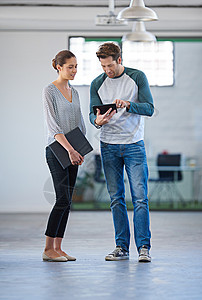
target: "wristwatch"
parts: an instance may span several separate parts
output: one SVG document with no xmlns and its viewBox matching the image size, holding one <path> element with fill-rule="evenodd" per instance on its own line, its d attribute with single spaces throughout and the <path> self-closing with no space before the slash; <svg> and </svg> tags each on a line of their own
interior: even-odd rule
<svg viewBox="0 0 202 300">
<path fill-rule="evenodd" d="M 94 119 L 94 124 L 97 129 L 99 129 L 103 126 L 102 125 L 98 125 Z"/>
</svg>

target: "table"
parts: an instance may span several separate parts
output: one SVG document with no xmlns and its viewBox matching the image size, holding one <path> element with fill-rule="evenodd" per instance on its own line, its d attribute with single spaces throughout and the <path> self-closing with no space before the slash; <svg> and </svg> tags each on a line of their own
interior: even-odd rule
<svg viewBox="0 0 202 300">
<path fill-rule="evenodd" d="M 191 175 L 191 194 L 190 198 L 192 199 L 188 199 L 186 200 L 199 201 L 200 199 L 201 188 L 202 180 L 202 168 L 197 166 L 149 166 L 149 174 L 151 174 L 153 172 L 157 173 L 159 171 L 170 171 L 174 172 L 174 181 L 172 182 L 176 183 L 179 182 L 178 177 L 178 172 L 181 171 L 184 176 L 185 171 L 186 172 L 189 172 Z"/>
</svg>

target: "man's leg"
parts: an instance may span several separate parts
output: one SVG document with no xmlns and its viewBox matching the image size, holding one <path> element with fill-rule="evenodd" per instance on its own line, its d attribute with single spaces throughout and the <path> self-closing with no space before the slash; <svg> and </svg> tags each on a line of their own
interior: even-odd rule
<svg viewBox="0 0 202 300">
<path fill-rule="evenodd" d="M 150 244 L 151 233 L 150 232 L 149 212 L 147 192 L 148 171 L 145 148 L 143 140 L 134 144 L 126 145 L 124 153 L 124 158 L 125 166 L 129 181 L 132 199 L 134 207 L 134 215 L 133 219 L 134 223 L 134 232 L 135 240 L 138 251 L 138 253 L 143 245 L 150 249 L 151 245 Z"/>
<path fill-rule="evenodd" d="M 111 200 L 111 207 L 113 218 L 115 233 L 116 246 L 120 246 L 123 250 L 129 251 L 130 237 L 130 231 L 126 205 L 125 200 L 124 177 L 124 163 L 122 155 L 120 148 L 120 145 L 115 145 L 103 143 L 101 141 L 101 150 L 103 166 L 108 190 Z"/>
</svg>

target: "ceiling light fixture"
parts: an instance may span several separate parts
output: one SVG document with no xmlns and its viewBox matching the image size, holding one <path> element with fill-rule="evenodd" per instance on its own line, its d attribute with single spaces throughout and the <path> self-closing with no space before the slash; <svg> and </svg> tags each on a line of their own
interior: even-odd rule
<svg viewBox="0 0 202 300">
<path fill-rule="evenodd" d="M 146 8 L 143 0 L 131 0 L 130 5 L 130 6 L 120 11 L 117 17 L 118 20 L 137 21 L 153 21 L 158 20 L 158 18 L 155 12 L 151 9 L 147 7 Z"/>
<path fill-rule="evenodd" d="M 134 23 L 133 27 L 132 32 L 127 34 L 122 37 L 122 41 L 124 42 L 125 41 L 142 42 L 156 42 L 156 37 L 151 33 L 147 31 L 146 30 L 144 23 L 145 22 L 139 21 L 135 23 Z"/>
</svg>

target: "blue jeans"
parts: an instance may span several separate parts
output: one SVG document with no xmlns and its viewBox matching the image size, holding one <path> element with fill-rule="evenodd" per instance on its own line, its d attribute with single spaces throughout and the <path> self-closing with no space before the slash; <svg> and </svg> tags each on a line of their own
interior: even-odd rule
<svg viewBox="0 0 202 300">
<path fill-rule="evenodd" d="M 139 142 L 131 144 L 109 144 L 101 142 L 101 152 L 104 171 L 108 190 L 111 200 L 111 207 L 115 231 L 116 246 L 120 246 L 129 252 L 130 238 L 130 230 L 126 204 L 125 199 L 124 174 L 124 165 L 128 177 L 132 201 L 134 208 L 133 222 L 134 226 L 134 234 L 136 246 L 138 251 L 145 244 L 150 250 L 150 241 L 151 235 L 150 231 L 149 212 L 147 192 L 148 171 L 146 155 L 143 139 Z"/>
</svg>

